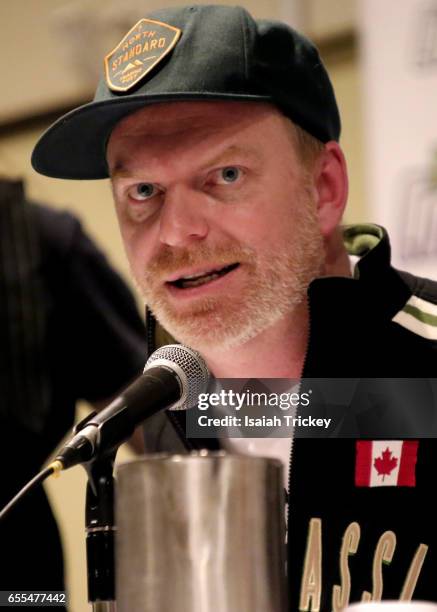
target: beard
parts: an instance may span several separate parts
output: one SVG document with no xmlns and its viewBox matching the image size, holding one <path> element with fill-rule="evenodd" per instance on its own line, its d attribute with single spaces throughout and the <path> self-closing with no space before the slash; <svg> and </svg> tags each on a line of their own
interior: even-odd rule
<svg viewBox="0 0 437 612">
<path fill-rule="evenodd" d="M 178 341 L 200 350 L 213 346 L 217 349 L 223 350 L 244 344 L 295 310 L 306 299 L 308 286 L 312 280 L 321 274 L 325 257 L 323 239 L 319 229 L 315 206 L 308 189 L 302 187 L 296 209 L 301 213 L 292 222 L 281 247 L 262 254 L 234 239 L 216 246 L 201 244 L 186 249 L 164 246 L 151 262 L 142 278 L 136 279 L 143 297 L 159 323 Z M 179 307 L 173 303 L 167 292 L 163 279 L 183 268 L 199 266 L 204 268 L 230 265 L 238 261 L 245 275 L 238 293 L 234 292 L 230 295 L 217 291 L 214 296 L 201 297 L 190 300 L 190 304 Z"/>
</svg>

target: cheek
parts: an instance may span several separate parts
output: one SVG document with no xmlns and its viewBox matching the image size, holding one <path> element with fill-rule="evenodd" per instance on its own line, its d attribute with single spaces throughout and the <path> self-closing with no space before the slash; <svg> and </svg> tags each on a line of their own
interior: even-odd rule
<svg viewBox="0 0 437 612">
<path fill-rule="evenodd" d="M 250 210 L 245 211 L 245 214 L 240 217 L 238 224 L 235 224 L 235 230 L 234 234 L 246 245 L 256 249 L 265 249 L 268 245 L 273 244 L 278 240 L 280 234 L 284 229 L 285 224 L 290 222 L 289 217 L 282 216 L 277 208 L 272 207 L 270 202 L 264 200 L 259 202 L 252 201 Z"/>
<path fill-rule="evenodd" d="M 139 271 L 144 270 L 150 257 L 151 236 L 148 235 L 144 228 L 127 223 L 123 223 L 119 218 L 119 223 L 120 231 L 126 255 L 133 273 L 136 277 Z"/>
</svg>

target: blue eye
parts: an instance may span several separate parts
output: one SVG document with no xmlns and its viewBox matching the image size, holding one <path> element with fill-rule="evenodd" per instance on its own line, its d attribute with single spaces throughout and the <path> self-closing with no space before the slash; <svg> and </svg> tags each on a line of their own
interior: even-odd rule
<svg viewBox="0 0 437 612">
<path fill-rule="evenodd" d="M 129 191 L 129 195 L 135 200 L 146 200 L 156 195 L 157 190 L 154 184 L 150 183 L 139 183 L 132 187 Z"/>
<path fill-rule="evenodd" d="M 226 167 L 221 170 L 221 177 L 223 181 L 227 183 L 231 183 L 237 181 L 240 176 L 241 172 L 239 168 L 231 166 L 230 167 Z"/>
</svg>

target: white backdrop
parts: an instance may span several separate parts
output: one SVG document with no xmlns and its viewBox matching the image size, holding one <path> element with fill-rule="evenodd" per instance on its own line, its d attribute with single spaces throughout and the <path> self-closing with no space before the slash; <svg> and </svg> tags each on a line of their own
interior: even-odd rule
<svg viewBox="0 0 437 612">
<path fill-rule="evenodd" d="M 437 278 L 437 0 L 360 0 L 359 18 L 364 80 L 364 130 L 367 148 L 366 154 L 370 219 L 385 226 L 390 232 L 395 265 L 416 273 Z"/>
</svg>

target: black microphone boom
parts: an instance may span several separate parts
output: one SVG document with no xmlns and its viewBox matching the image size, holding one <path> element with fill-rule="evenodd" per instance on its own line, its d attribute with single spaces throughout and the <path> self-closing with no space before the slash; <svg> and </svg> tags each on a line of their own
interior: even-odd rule
<svg viewBox="0 0 437 612">
<path fill-rule="evenodd" d="M 182 345 L 167 345 L 154 352 L 147 362 L 144 372 L 111 403 L 104 409 L 87 420 L 84 425 L 67 443 L 54 459 L 62 463 L 62 469 L 66 469 L 75 465 L 86 462 L 115 450 L 119 445 L 130 437 L 138 425 L 158 412 L 167 409 L 183 409 L 190 406 L 195 398 L 207 387 L 209 375 L 206 365 L 200 355 L 195 351 Z"/>
<path fill-rule="evenodd" d="M 148 370 L 139 377 L 119 395 L 116 399 L 100 412 L 91 417 L 82 429 L 76 433 L 73 437 L 64 447 L 55 459 L 61 461 L 64 469 L 83 462 L 91 460 L 99 452 L 109 453 L 132 435 L 137 425 L 151 416 L 175 403 L 181 396 L 181 387 L 176 373 L 161 367 L 156 367 Z"/>
<path fill-rule="evenodd" d="M 135 428 L 149 417 L 164 409 L 179 410 L 193 406 L 198 399 L 199 394 L 206 390 L 209 380 L 209 373 L 205 362 L 197 352 L 183 345 L 166 345 L 154 352 L 148 360 L 143 374 L 121 393 L 119 397 L 99 413 L 93 414 L 79 424 L 80 429 L 59 452 L 54 460 L 18 492 L 15 496 L 0 512 L 0 520 L 4 518 L 19 501 L 49 476 L 80 463 L 89 462 L 110 453 L 131 436 Z M 94 467 L 94 463 L 87 467 Z"/>
</svg>

